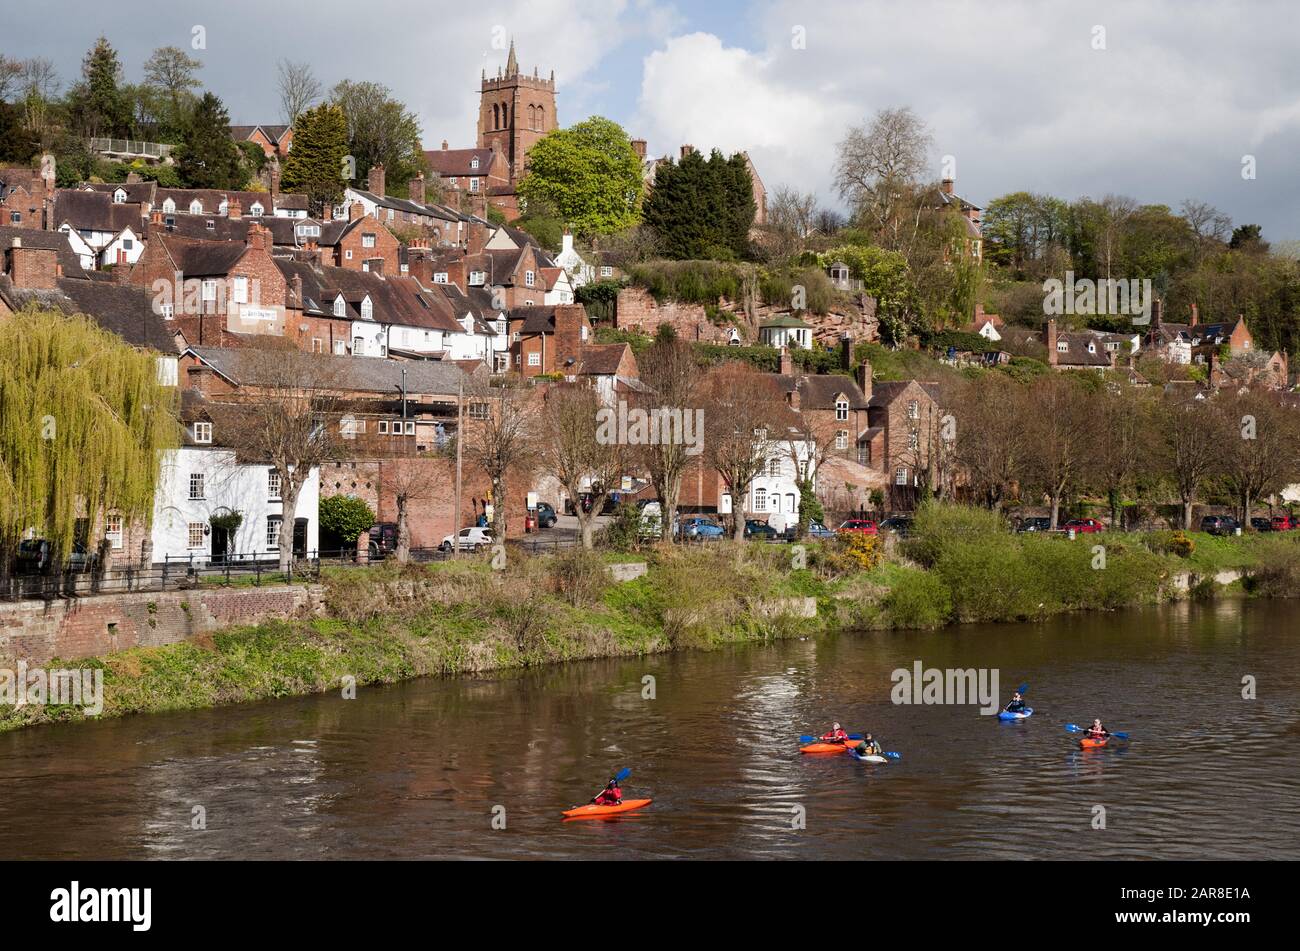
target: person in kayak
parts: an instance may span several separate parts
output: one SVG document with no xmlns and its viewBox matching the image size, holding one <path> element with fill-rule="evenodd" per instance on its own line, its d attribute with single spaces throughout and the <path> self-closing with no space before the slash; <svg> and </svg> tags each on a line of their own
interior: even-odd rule
<svg viewBox="0 0 1300 951">
<path fill-rule="evenodd" d="M 1019 713 L 1025 711 L 1025 704 L 1019 691 L 1013 693 L 1013 697 L 1005 708 L 1006 712 L 1015 713 Z"/>
<path fill-rule="evenodd" d="M 871 733 L 866 733 L 863 740 L 855 748 L 855 753 L 860 756 L 873 755 L 878 756 L 883 755 L 883 751 L 880 745 L 873 737 Z"/>
<path fill-rule="evenodd" d="M 617 805 L 622 802 L 622 793 L 617 779 L 611 779 L 604 789 L 597 796 L 593 798 L 592 803 L 596 805 L 608 806 Z"/>
<path fill-rule="evenodd" d="M 831 731 L 821 736 L 820 739 L 826 742 L 843 742 L 849 738 L 847 733 L 841 727 L 840 722 L 834 722 Z"/>
<path fill-rule="evenodd" d="M 1104 728 L 1100 719 L 1094 719 L 1093 725 L 1085 731 L 1086 736 L 1091 739 L 1098 740 L 1109 738 L 1112 734 Z"/>
</svg>

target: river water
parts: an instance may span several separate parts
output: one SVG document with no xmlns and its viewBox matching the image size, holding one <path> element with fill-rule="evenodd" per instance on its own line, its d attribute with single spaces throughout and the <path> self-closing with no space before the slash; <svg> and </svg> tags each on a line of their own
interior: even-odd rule
<svg viewBox="0 0 1300 951">
<path fill-rule="evenodd" d="M 0 858 L 835 858 L 1300 858 L 1300 641 L 1295 603 L 1225 601 L 1059 618 L 1038 624 L 969 626 L 922 633 L 855 633 L 714 652 L 583 663 L 482 678 L 428 679 L 361 691 L 353 701 L 334 695 L 26 730 L 0 735 Z M 920 661 L 928 668 L 998 668 L 1003 695 L 1028 680 L 1033 718 L 1003 724 L 968 705 L 894 705 L 890 672 Z M 903 759 L 885 766 L 797 753 L 797 735 L 826 729 L 831 719 L 874 732 Z M 562 822 L 559 811 L 587 800 L 612 773 L 627 766 L 626 795 L 655 799 L 646 812 L 609 821 Z M 1062 725 L 1096 717 L 1133 738 L 1098 751 L 1081 751 Z M 1258 700 L 1241 699 L 1243 676 L 1257 678 Z M 645 677 L 653 677 L 654 699 L 643 699 Z"/>
</svg>

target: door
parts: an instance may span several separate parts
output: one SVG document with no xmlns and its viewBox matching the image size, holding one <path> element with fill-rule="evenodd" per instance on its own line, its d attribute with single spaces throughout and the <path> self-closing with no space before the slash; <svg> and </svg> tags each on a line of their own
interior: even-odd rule
<svg viewBox="0 0 1300 951">
<path fill-rule="evenodd" d="M 219 528 L 212 531 L 211 538 L 211 564 L 216 565 L 224 565 L 229 552 L 232 530 L 227 528 Z"/>
<path fill-rule="evenodd" d="M 307 557 L 308 523 L 308 518 L 296 518 L 294 522 L 292 547 L 294 558 L 303 559 Z"/>
</svg>

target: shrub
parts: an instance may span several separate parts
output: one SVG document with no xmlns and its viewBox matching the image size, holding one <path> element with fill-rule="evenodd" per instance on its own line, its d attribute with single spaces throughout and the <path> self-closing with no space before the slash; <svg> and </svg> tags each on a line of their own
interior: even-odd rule
<svg viewBox="0 0 1300 951">
<path fill-rule="evenodd" d="M 613 517 L 607 524 L 600 538 L 600 546 L 619 552 L 633 551 L 638 545 L 642 516 L 641 510 L 632 502 L 624 501 L 617 506 Z"/>
<path fill-rule="evenodd" d="M 831 561 L 845 573 L 860 571 L 870 571 L 878 565 L 882 556 L 882 546 L 880 537 L 854 532 L 837 537 L 835 546 L 832 552 Z"/>
<path fill-rule="evenodd" d="M 319 503 L 319 523 L 322 528 L 336 535 L 344 542 L 355 542 L 361 533 L 371 528 L 375 523 L 375 514 L 363 500 L 345 495 L 338 495 L 321 499 Z"/>
<path fill-rule="evenodd" d="M 907 569 L 899 574 L 883 603 L 893 626 L 904 628 L 920 628 L 927 629 L 941 626 L 948 621 L 952 610 L 952 594 L 938 575 L 923 570 Z"/>
<path fill-rule="evenodd" d="M 599 599 L 608 585 L 609 577 L 600 555 L 576 545 L 554 556 L 550 563 L 549 568 L 553 589 L 571 606 L 578 607 L 591 604 Z"/>
</svg>

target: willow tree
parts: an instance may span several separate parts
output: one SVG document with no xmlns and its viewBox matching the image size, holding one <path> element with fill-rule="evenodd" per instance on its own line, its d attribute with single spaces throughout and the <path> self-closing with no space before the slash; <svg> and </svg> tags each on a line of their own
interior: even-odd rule
<svg viewBox="0 0 1300 951">
<path fill-rule="evenodd" d="M 163 451 L 178 445 L 175 392 L 159 383 L 155 356 L 133 348 L 87 318 L 29 308 L 0 323 L 0 511 L 0 551 L 9 559 L 18 541 L 29 529 L 50 542 L 53 557 L 61 562 L 73 545 L 78 520 L 115 512 L 124 519 L 150 521 Z"/>
</svg>

